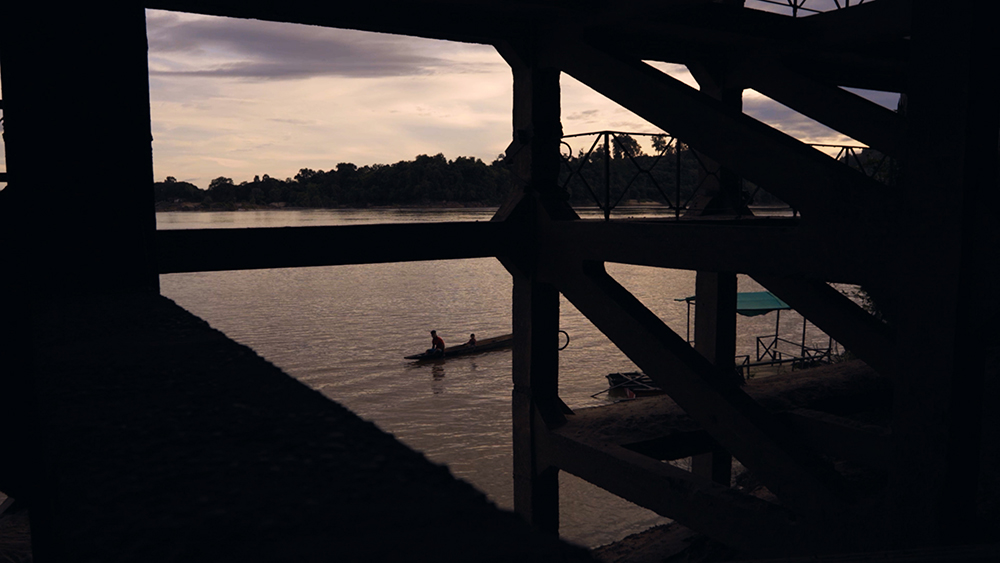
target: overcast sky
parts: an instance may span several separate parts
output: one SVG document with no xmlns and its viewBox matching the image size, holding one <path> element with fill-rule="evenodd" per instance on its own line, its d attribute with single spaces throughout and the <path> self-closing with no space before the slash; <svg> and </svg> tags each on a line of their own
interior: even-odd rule
<svg viewBox="0 0 1000 563">
<path fill-rule="evenodd" d="M 227 176 L 239 183 L 265 173 L 278 178 L 292 177 L 301 167 L 327 170 L 344 161 L 361 165 L 409 160 L 418 155 L 443 153 L 446 157 L 471 156 L 490 162 L 505 149 L 511 138 L 511 76 L 509 68 L 492 47 L 372 33 L 147 10 L 147 23 L 155 180 L 173 176 L 205 188 L 213 177 Z M 565 134 L 602 130 L 660 132 L 657 128 L 564 75 L 562 84 L 562 121 Z M 849 140 L 751 91 L 746 91 L 745 111 L 803 140 L 810 142 L 844 142 Z M 694 86 L 694 82 L 682 66 L 660 64 L 660 68 Z M 879 101 L 894 108 L 895 96 L 882 95 Z"/>
</svg>

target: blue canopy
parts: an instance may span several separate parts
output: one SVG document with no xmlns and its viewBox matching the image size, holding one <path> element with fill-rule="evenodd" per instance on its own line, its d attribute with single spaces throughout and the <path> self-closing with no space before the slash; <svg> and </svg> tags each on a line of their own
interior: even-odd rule
<svg viewBox="0 0 1000 563">
<path fill-rule="evenodd" d="M 737 307 L 736 312 L 741 315 L 750 317 L 765 314 L 777 310 L 786 310 L 791 308 L 790 306 L 771 293 L 766 292 L 742 292 L 737 294 Z M 676 301 L 685 301 L 689 303 L 695 302 L 695 296 L 690 296 L 682 299 L 676 299 Z"/>
</svg>

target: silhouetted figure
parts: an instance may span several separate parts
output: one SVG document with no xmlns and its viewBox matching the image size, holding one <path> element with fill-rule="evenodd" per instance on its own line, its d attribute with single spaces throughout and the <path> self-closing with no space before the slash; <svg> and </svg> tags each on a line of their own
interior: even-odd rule
<svg viewBox="0 0 1000 563">
<path fill-rule="evenodd" d="M 429 354 L 435 354 L 444 355 L 445 347 L 444 341 L 437 334 L 435 330 L 430 331 L 432 339 L 432 344 L 431 348 L 426 352 Z"/>
<path fill-rule="evenodd" d="M 470 334 L 470 338 L 466 344 L 473 347 L 476 346 L 476 338 L 474 333 Z"/>
</svg>

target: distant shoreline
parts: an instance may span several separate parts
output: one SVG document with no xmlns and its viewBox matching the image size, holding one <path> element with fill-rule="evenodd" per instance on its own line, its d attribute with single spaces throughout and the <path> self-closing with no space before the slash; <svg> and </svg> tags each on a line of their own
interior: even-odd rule
<svg viewBox="0 0 1000 563">
<path fill-rule="evenodd" d="M 377 205 L 341 205 L 330 207 L 298 207 L 287 205 L 277 205 L 273 204 L 261 205 L 245 203 L 231 203 L 223 204 L 215 203 L 208 206 L 199 203 L 183 202 L 157 202 L 155 206 L 155 212 L 216 212 L 239 211 L 293 211 L 316 210 L 337 210 L 344 209 L 351 210 L 406 209 L 468 209 L 495 208 L 499 206 L 475 202 L 432 202 L 416 204 Z"/>
<path fill-rule="evenodd" d="M 185 202 L 157 202 L 155 206 L 155 212 L 213 212 L 236 211 L 282 211 L 325 210 L 380 210 L 403 209 L 470 209 L 499 208 L 497 204 L 474 202 L 439 201 L 435 202 L 377 205 L 342 205 L 327 207 L 299 207 L 288 205 L 284 203 L 262 205 L 246 203 L 214 203 L 208 206 L 201 203 Z M 631 201 L 617 205 L 616 209 L 639 208 L 653 208 L 664 207 L 663 203 L 652 201 Z M 787 209 L 788 205 L 751 205 L 750 209 L 769 210 Z M 601 209 L 594 204 L 573 207 L 577 209 Z"/>
</svg>

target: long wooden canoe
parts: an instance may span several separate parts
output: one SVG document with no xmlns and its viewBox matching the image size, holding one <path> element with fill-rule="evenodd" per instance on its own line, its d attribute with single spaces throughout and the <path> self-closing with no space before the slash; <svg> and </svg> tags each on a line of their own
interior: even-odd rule
<svg viewBox="0 0 1000 563">
<path fill-rule="evenodd" d="M 482 339 L 478 340 L 475 346 L 464 344 L 448 347 L 446 346 L 444 353 L 430 353 L 426 352 L 419 354 L 405 356 L 404 359 L 415 360 L 435 360 L 450 357 L 474 354 L 510 347 L 513 341 L 513 334 L 509 334 L 500 336 Z"/>
</svg>

